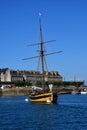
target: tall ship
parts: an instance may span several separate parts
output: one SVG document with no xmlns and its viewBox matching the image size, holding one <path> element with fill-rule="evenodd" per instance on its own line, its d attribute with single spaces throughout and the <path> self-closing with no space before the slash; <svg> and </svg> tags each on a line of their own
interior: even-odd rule
<svg viewBox="0 0 87 130">
<path fill-rule="evenodd" d="M 39 55 L 37 56 L 32 57 L 23 59 L 26 60 L 35 58 L 39 58 L 39 59 L 41 62 L 41 68 L 42 82 L 41 81 L 42 84 L 40 88 L 36 86 L 35 87 L 36 89 L 31 93 L 30 98 L 30 102 L 37 103 L 57 103 L 58 96 L 56 92 L 53 92 L 52 87 L 54 86 L 51 84 L 50 83 L 49 88 L 47 91 L 46 87 L 47 87 L 45 83 L 45 71 L 46 73 L 45 68 L 45 56 L 51 55 L 54 54 L 62 52 L 60 51 L 54 52 L 47 54 L 45 53 L 44 44 L 49 42 L 53 42 L 55 40 L 47 41 L 43 42 L 42 35 L 42 31 L 41 18 L 41 14 L 39 14 L 39 24 L 40 28 L 39 26 L 40 32 L 40 42 L 36 44 L 32 44 L 32 46 L 35 45 L 33 46 L 38 45 L 39 45 Z M 39 91 L 36 90 L 39 89 Z"/>
</svg>

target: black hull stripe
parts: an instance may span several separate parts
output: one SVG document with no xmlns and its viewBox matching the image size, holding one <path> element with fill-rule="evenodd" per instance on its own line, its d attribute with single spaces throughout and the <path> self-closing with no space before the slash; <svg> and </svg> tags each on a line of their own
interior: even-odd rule
<svg viewBox="0 0 87 130">
<path fill-rule="evenodd" d="M 32 96 L 31 95 L 30 99 L 38 99 L 51 97 L 51 95 L 45 95 L 43 96 L 36 97 Z"/>
</svg>

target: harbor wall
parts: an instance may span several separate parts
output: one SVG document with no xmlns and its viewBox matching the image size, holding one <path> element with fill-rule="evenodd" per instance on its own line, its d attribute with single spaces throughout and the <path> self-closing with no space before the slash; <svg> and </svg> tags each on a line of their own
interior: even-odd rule
<svg viewBox="0 0 87 130">
<path fill-rule="evenodd" d="M 8 88 L 0 89 L 0 96 L 19 96 L 30 95 L 31 91 L 31 89 L 29 88 L 19 87 L 21 88 Z"/>
<path fill-rule="evenodd" d="M 0 89 L 0 96 L 26 96 L 31 94 L 32 90 L 30 87 L 16 87 L 12 88 L 8 88 Z M 59 94 L 65 94 L 73 92 L 72 91 L 72 89 L 68 88 L 70 89 L 66 88 L 59 87 L 55 88 L 52 90 L 56 92 Z"/>
</svg>

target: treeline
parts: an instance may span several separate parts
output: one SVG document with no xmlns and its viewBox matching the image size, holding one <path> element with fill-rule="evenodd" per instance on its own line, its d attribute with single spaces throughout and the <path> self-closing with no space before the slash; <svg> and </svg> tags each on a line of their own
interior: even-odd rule
<svg viewBox="0 0 87 130">
<path fill-rule="evenodd" d="M 76 86 L 81 87 L 79 86 L 84 85 L 84 81 L 77 81 L 79 82 L 71 81 L 62 81 L 60 82 L 48 82 L 44 83 L 48 86 L 50 84 L 52 84 L 56 86 L 64 86 L 64 87 L 72 85 L 72 86 Z M 34 84 L 30 82 L 24 82 L 26 81 L 22 82 L 0 82 L 0 86 L 3 85 L 8 85 L 21 87 L 24 86 L 31 86 Z M 35 85 L 40 86 L 41 86 L 42 83 L 39 81 L 38 80 L 35 84 Z"/>
</svg>

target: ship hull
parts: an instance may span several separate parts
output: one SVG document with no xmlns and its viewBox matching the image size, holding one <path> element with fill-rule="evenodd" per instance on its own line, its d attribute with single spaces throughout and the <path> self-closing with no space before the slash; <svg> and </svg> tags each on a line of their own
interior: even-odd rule
<svg viewBox="0 0 87 130">
<path fill-rule="evenodd" d="M 45 93 L 33 95 L 30 96 L 30 101 L 36 103 L 57 103 L 57 94 L 52 92 L 47 92 L 49 93 Z"/>
</svg>

